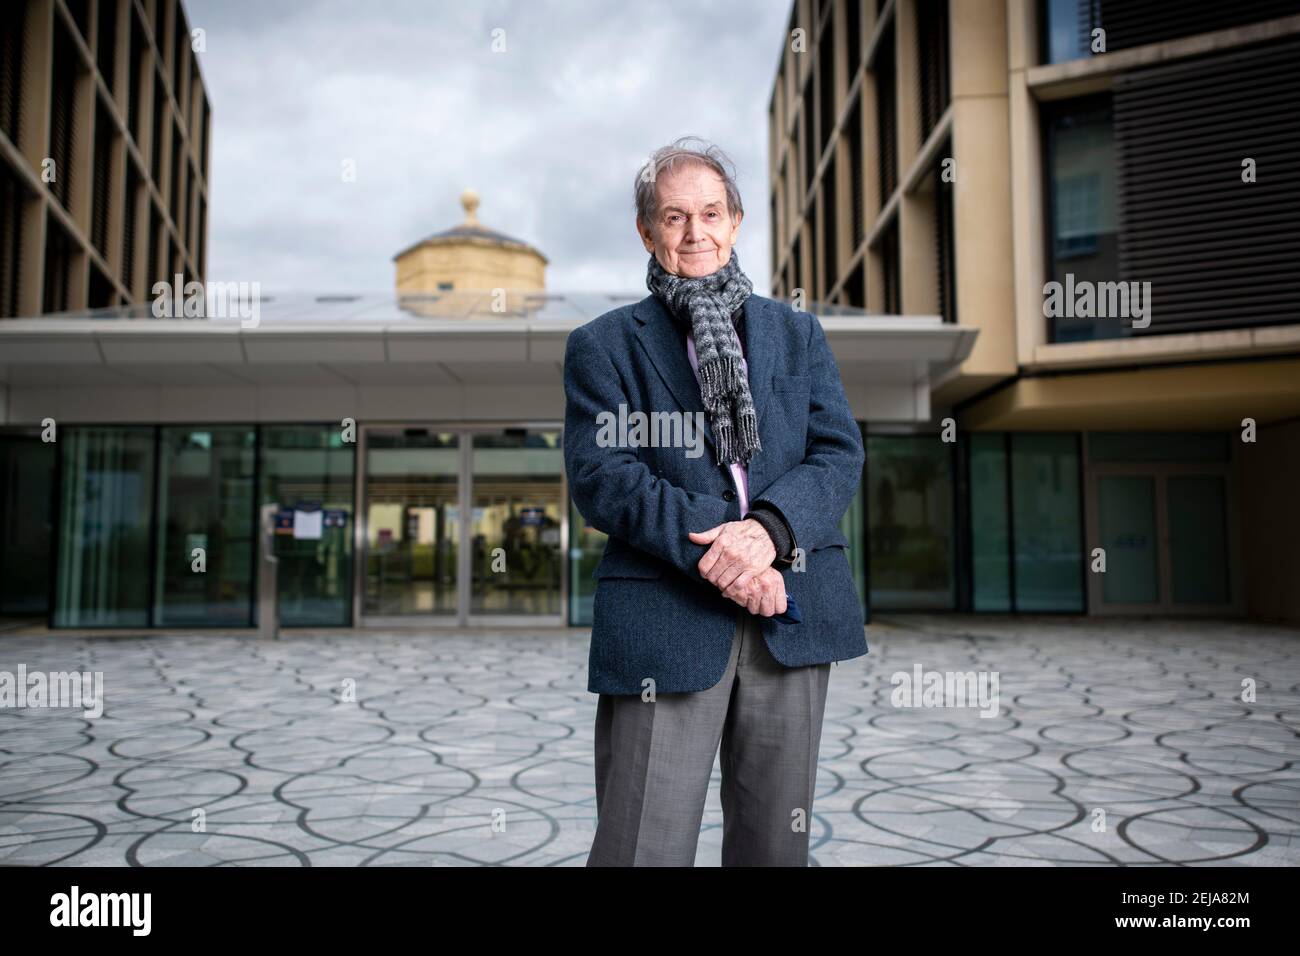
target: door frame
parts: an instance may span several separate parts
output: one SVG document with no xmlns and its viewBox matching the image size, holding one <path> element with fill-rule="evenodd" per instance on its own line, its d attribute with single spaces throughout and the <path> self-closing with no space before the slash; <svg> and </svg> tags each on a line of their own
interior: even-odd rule
<svg viewBox="0 0 1300 956">
<path fill-rule="evenodd" d="M 1236 455 L 1229 462 L 1188 462 L 1174 461 L 1086 463 L 1086 506 L 1088 546 L 1084 557 L 1088 570 L 1088 599 L 1091 613 L 1096 615 L 1205 616 L 1237 616 L 1245 614 L 1240 531 L 1236 491 L 1237 481 Z M 1172 568 L 1167 507 L 1167 486 L 1169 478 L 1182 475 L 1210 475 L 1221 477 L 1224 482 L 1228 587 L 1228 602 L 1224 604 L 1177 604 L 1172 600 Z M 1092 550 L 1101 546 L 1099 482 L 1106 476 L 1144 477 L 1153 479 L 1156 535 L 1158 540 L 1156 553 L 1159 600 L 1153 603 L 1115 604 L 1104 601 L 1102 574 L 1091 572 Z"/>
<path fill-rule="evenodd" d="M 356 479 L 354 485 L 354 537 L 353 626 L 359 628 L 392 628 L 447 629 L 459 627 L 517 627 L 564 626 L 567 622 L 569 575 L 569 498 L 565 468 L 560 468 L 560 557 L 559 612 L 554 615 L 471 614 L 471 588 L 472 554 L 470 530 L 472 523 L 473 437 L 477 434 L 496 434 L 511 429 L 558 432 L 563 435 L 563 423 L 556 421 L 411 421 L 358 422 Z M 365 581 L 367 557 L 368 517 L 365 505 L 368 480 L 368 440 L 370 431 L 416 428 L 457 434 L 457 504 L 460 515 L 458 523 L 456 609 L 455 614 L 368 615 L 364 613 Z"/>
</svg>

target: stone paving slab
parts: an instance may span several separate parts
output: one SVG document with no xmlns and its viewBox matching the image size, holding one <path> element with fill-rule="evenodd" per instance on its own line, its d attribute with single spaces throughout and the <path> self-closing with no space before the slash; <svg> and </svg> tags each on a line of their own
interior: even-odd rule
<svg viewBox="0 0 1300 956">
<path fill-rule="evenodd" d="M 188 632 L 99 637 L 0 635 L 0 671 L 103 671 L 104 715 L 86 719 L 80 709 L 0 707 L 0 863 L 54 865 L 583 866 L 595 826 L 592 742 L 596 697 L 585 693 L 587 638 L 582 632 L 353 633 L 290 631 L 279 641 Z M 832 667 L 811 833 L 812 863 L 819 866 L 1300 865 L 1300 631 L 1231 621 L 1165 621 L 936 615 L 891 617 L 870 626 L 870 654 Z M 997 674 L 996 708 L 895 706 L 893 677 L 923 671 Z M 721 857 L 720 767 L 715 763 L 696 863 L 717 866 Z M 1243 700 L 1243 681 L 1254 686 L 1254 701 Z"/>
</svg>

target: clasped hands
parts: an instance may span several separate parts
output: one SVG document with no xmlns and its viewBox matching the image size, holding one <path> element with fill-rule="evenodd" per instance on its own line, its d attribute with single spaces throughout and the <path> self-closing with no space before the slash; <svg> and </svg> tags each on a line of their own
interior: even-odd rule
<svg viewBox="0 0 1300 956">
<path fill-rule="evenodd" d="M 771 565 L 777 554 L 772 539 L 760 523 L 751 518 L 723 523 L 705 531 L 687 533 L 693 543 L 710 546 L 697 565 L 701 575 L 720 590 L 725 597 L 746 608 L 750 613 L 768 617 L 786 612 L 787 604 L 783 576 Z"/>
</svg>

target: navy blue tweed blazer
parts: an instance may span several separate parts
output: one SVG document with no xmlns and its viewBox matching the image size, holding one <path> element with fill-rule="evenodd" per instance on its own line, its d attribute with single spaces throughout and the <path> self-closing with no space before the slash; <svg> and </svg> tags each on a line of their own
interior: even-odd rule
<svg viewBox="0 0 1300 956">
<path fill-rule="evenodd" d="M 570 495 L 586 522 L 610 536 L 597 568 L 588 692 L 638 695 L 649 677 L 658 693 L 699 691 L 717 684 L 726 669 L 739 607 L 701 577 L 696 565 L 708 547 L 692 543 L 686 534 L 742 518 L 729 470 L 715 462 L 716 449 L 706 413 L 704 454 L 691 459 L 682 447 L 609 447 L 598 439 L 601 412 L 617 413 L 622 402 L 630 412 L 705 412 L 688 358 L 685 333 L 652 294 L 637 303 L 614 309 L 574 330 L 567 339 L 564 369 L 566 409 L 563 445 Z M 744 302 L 744 324 L 750 388 L 756 408 L 761 446 L 748 465 L 749 499 L 772 503 L 785 517 L 804 556 L 804 570 L 781 567 L 788 595 L 795 597 L 803 617 L 799 624 L 760 616 L 761 631 L 774 658 L 789 667 L 849 659 L 867 653 L 863 613 L 845 551 L 849 544 L 838 526 L 859 485 L 864 456 L 860 432 L 849 407 L 832 352 L 816 317 L 755 293 Z"/>
</svg>

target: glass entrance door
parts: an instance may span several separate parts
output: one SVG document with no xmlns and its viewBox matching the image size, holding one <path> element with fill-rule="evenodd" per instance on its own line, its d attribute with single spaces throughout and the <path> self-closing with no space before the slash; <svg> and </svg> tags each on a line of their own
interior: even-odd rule
<svg viewBox="0 0 1300 956">
<path fill-rule="evenodd" d="M 469 525 L 472 544 L 472 561 L 470 614 L 476 619 L 528 617 L 559 618 L 563 610 L 563 551 L 561 545 L 564 493 L 562 482 L 563 465 L 559 431 L 518 430 L 473 435 L 471 476 L 472 488 L 472 515 Z"/>
<path fill-rule="evenodd" d="M 1140 471 L 1106 468 L 1094 476 L 1094 541 L 1105 550 L 1106 572 L 1092 574 L 1095 606 L 1104 613 L 1234 613 L 1239 610 L 1230 573 L 1232 547 L 1227 472 L 1216 470 L 1208 473 L 1192 468 L 1166 467 Z"/>
<path fill-rule="evenodd" d="M 362 614 L 371 619 L 422 617 L 454 622 L 458 612 L 458 557 L 460 533 L 460 435 L 423 428 L 391 429 L 367 429 L 364 462 L 364 541 Z"/>
<path fill-rule="evenodd" d="M 364 574 L 359 580 L 359 623 L 381 626 L 388 624 L 560 624 L 564 623 L 566 499 L 559 429 L 513 428 L 374 427 L 364 429 L 360 542 Z"/>
</svg>

